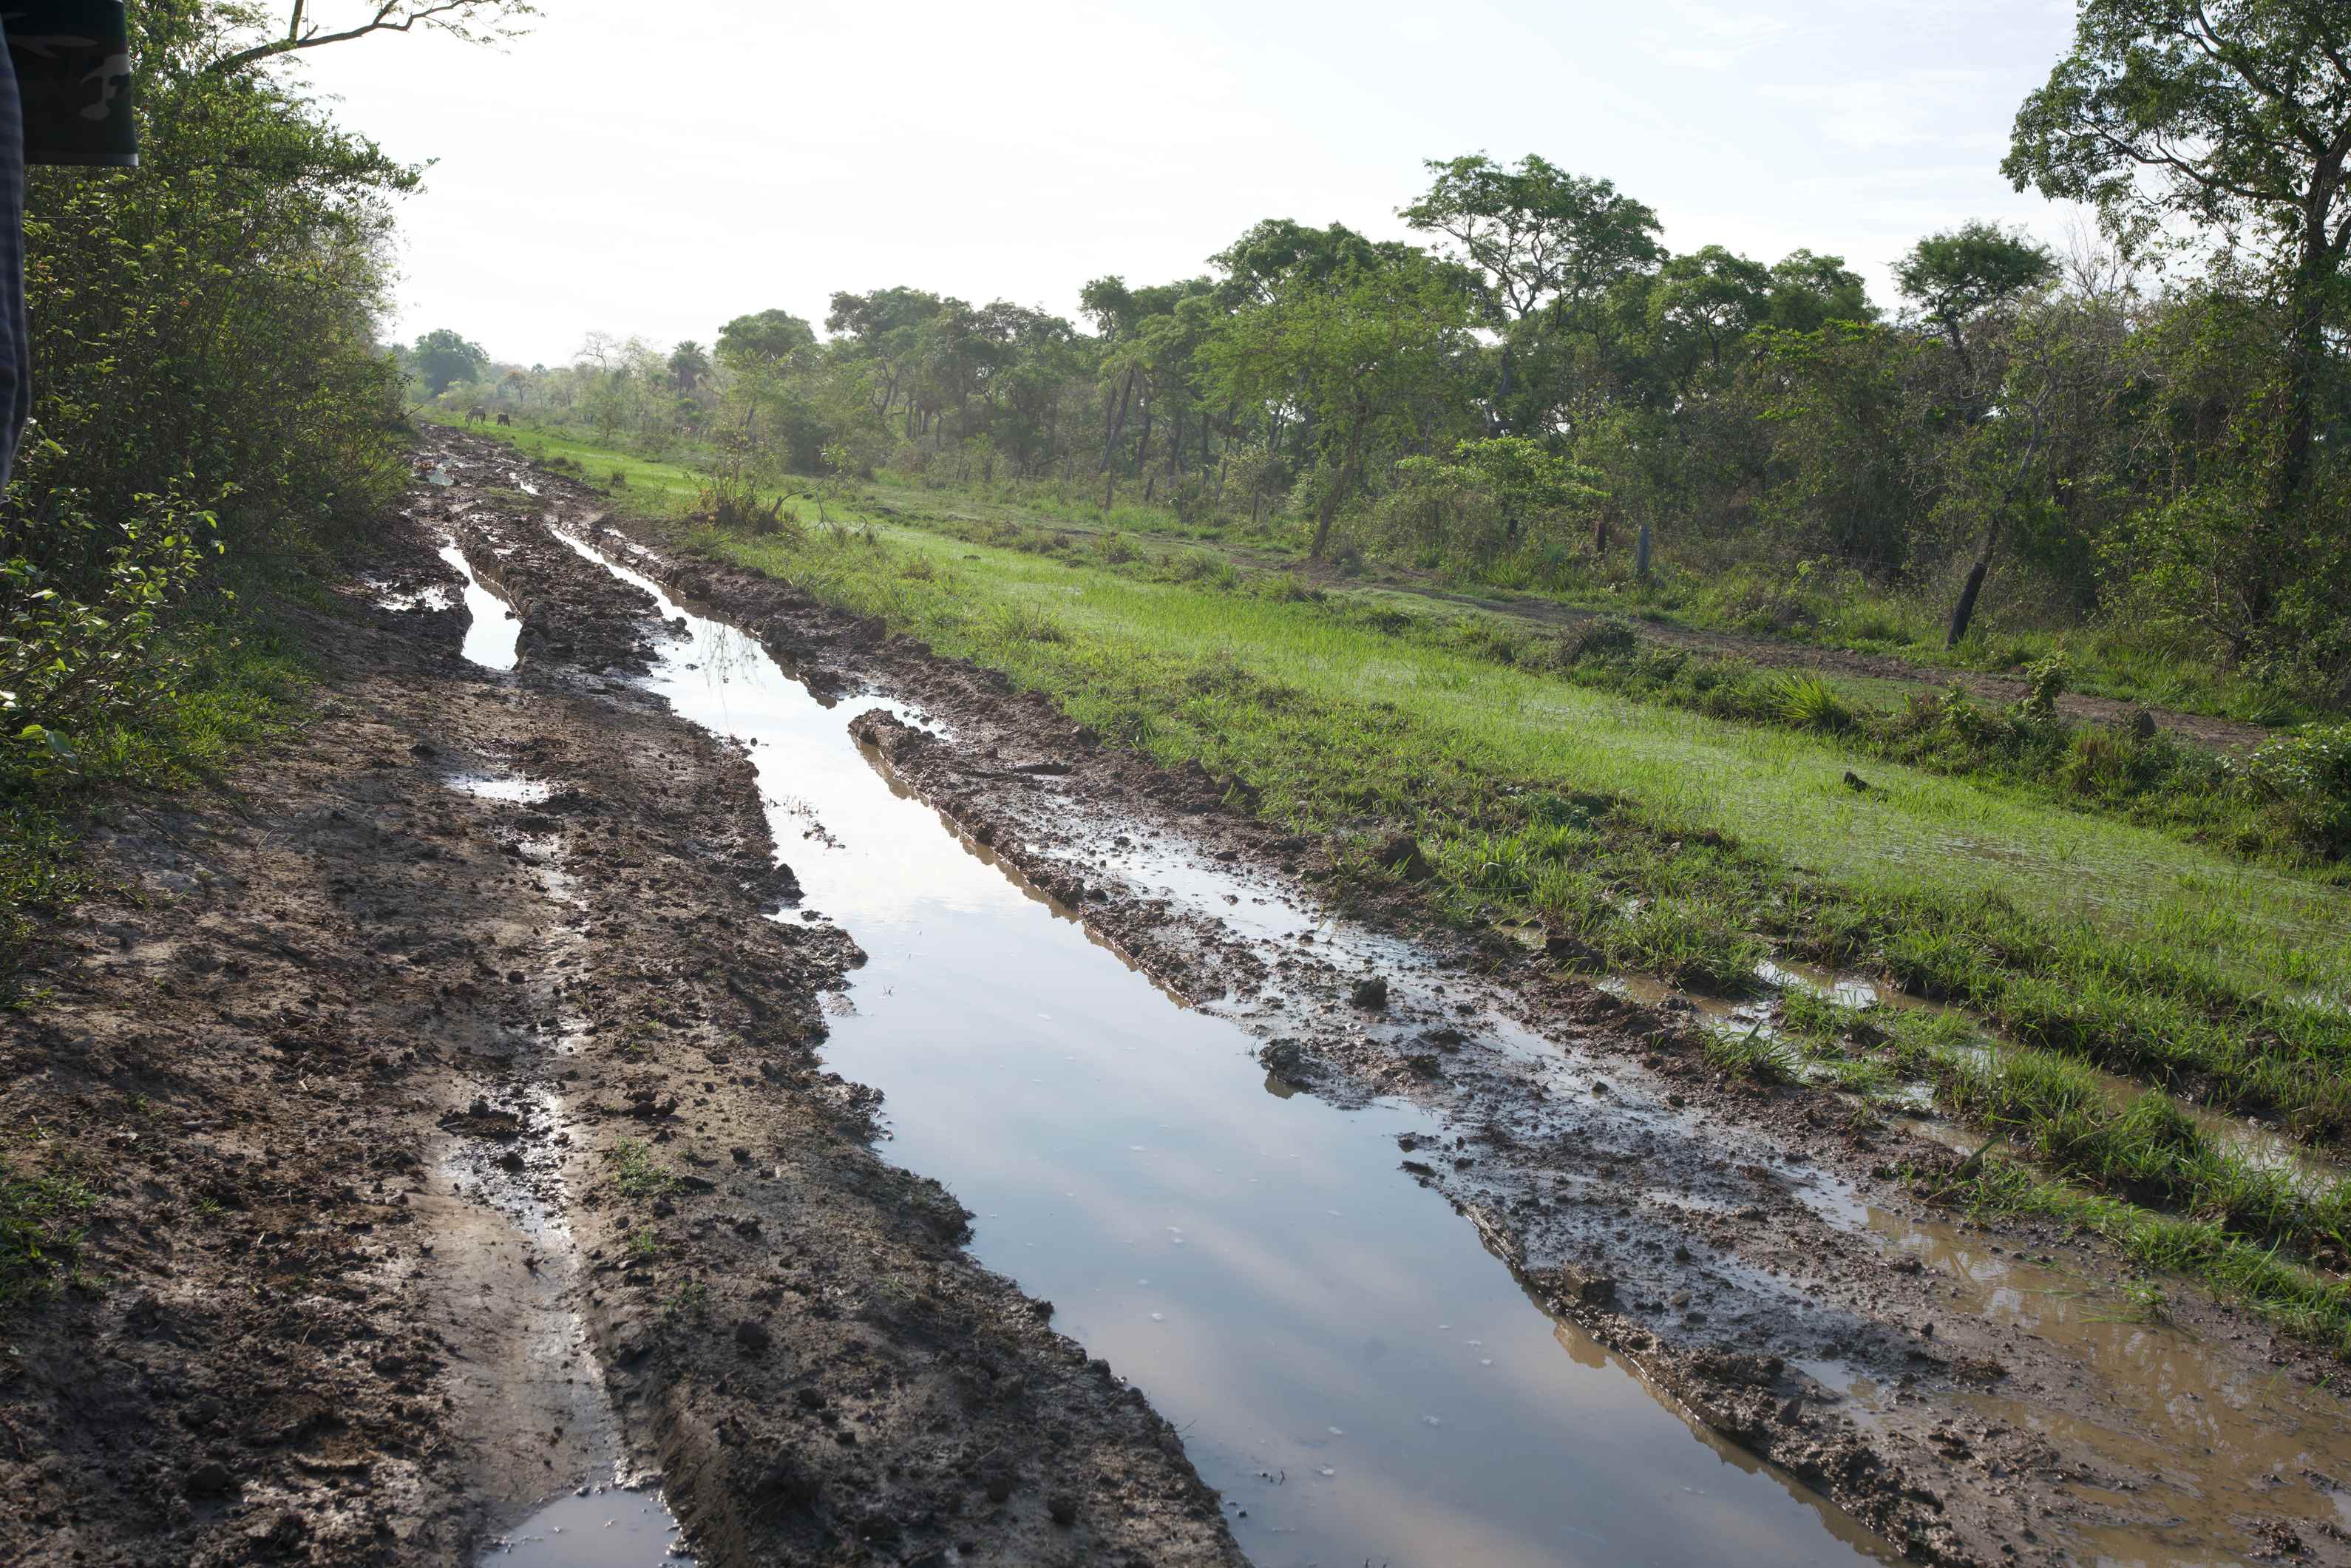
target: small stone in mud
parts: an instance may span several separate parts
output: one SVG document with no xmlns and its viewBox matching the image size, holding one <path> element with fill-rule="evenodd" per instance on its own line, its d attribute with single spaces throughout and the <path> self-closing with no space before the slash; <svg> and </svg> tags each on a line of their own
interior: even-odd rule
<svg viewBox="0 0 2351 1568">
<path fill-rule="evenodd" d="M 734 1161 L 738 1164 L 747 1164 L 752 1157 L 752 1151 L 746 1146 L 737 1145 L 731 1148 L 730 1153 Z"/>
<path fill-rule="evenodd" d="M 739 1347 L 747 1354 L 757 1355 L 764 1354 L 771 1343 L 771 1333 L 765 1324 L 756 1320 L 747 1318 L 738 1322 L 735 1330 L 735 1337 Z"/>
<path fill-rule="evenodd" d="M 499 1156 L 496 1163 L 499 1167 L 511 1173 L 520 1173 L 525 1167 L 524 1158 L 518 1151 L 510 1150 Z"/>
<path fill-rule="evenodd" d="M 1389 988 L 1385 977 L 1373 976 L 1355 982 L 1350 994 L 1355 1006 L 1374 1010 L 1384 1010 L 1388 1003 Z"/>
<path fill-rule="evenodd" d="M 506 977 L 508 984 L 523 984 L 526 978 L 525 972 L 519 969 L 509 970 Z"/>
<path fill-rule="evenodd" d="M 1047 1505 L 1049 1516 L 1056 1525 L 1067 1527 L 1075 1523 L 1078 1511 L 1076 1498 L 1066 1492 L 1056 1492 L 1049 1498 Z"/>
</svg>

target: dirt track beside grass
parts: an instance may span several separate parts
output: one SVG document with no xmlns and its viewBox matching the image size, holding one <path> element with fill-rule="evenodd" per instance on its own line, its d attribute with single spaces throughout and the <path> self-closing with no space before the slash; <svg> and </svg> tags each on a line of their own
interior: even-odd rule
<svg viewBox="0 0 2351 1568">
<path fill-rule="evenodd" d="M 791 900 L 746 759 L 631 684 L 663 635 L 647 597 L 580 558 L 510 494 L 518 465 L 502 447 L 436 434 L 423 466 L 444 463 L 310 635 L 324 671 L 315 718 L 210 800 L 122 803 L 88 852 L 113 889 L 43 935 L 36 1005 L 0 1031 L 0 1080 L 20 1166 L 78 1174 L 95 1191 L 79 1290 L 16 1313 L 4 1338 L 1 1558 L 29 1563 L 460 1563 L 554 1492 L 611 1475 L 664 1489 L 705 1563 L 1233 1563 L 1240 1557 L 1174 1431 L 1010 1281 L 973 1263 L 956 1197 L 875 1153 L 875 1096 L 820 1066 L 823 995 L 856 982 L 855 932 L 773 913 Z M 1326 906 L 1323 849 L 1248 816 L 1246 787 L 1102 747 L 1040 698 L 768 579 L 681 557 L 644 527 L 639 566 L 747 631 L 815 688 L 899 697 L 947 722 L 949 741 L 850 699 L 839 710 L 883 767 L 1172 990 L 1253 1030 L 1276 1081 L 1343 1104 L 1404 1097 L 1441 1113 L 1450 1138 L 1398 1149 L 1395 1179 L 1437 1188 L 1549 1310 L 1608 1345 L 1710 1439 L 1771 1463 L 1922 1560 L 2043 1563 L 2162 1547 L 2351 1563 L 2331 1522 L 2351 1471 L 2344 1411 L 2310 1354 L 2179 1287 L 2159 1319 L 2136 1311 L 2114 1257 L 2047 1232 L 1970 1226 L 1926 1207 L 1891 1172 L 1952 1157 L 1931 1135 L 1844 1115 L 1818 1092 L 1752 1089 L 1710 1070 L 1687 1007 L 1636 1008 L 1559 974 L 1540 950 L 1435 927 L 1409 886 L 1342 916 Z M 517 607 L 520 666 L 504 677 L 465 664 L 444 536 Z M 1302 934 L 1274 940 L 1191 875 L 1294 914 Z M 549 516 L 592 528 L 605 498 L 540 474 Z"/>
<path fill-rule="evenodd" d="M 504 476 L 460 467 L 446 496 L 425 485 L 311 638 L 324 669 L 316 718 L 207 801 L 126 803 L 88 852 L 115 888 L 43 936 L 35 1008 L 6 1021 L 0 1082 L 20 1166 L 78 1173 L 97 1193 L 81 1265 L 89 1285 L 11 1319 L 0 1374 L 2 1559 L 13 1563 L 462 1563 L 552 1494 L 619 1477 L 664 1487 L 706 1563 L 912 1561 L 1231 1563 L 1238 1558 L 1166 1424 L 958 1246 L 967 1218 L 950 1196 L 873 1153 L 872 1097 L 818 1069 L 820 1003 L 861 958 L 831 925 L 760 918 L 787 896 L 746 761 L 626 684 L 653 634 L 649 601 L 472 493 Z M 521 667 L 498 678 L 460 662 L 458 612 L 375 602 L 456 588 L 432 549 L 445 530 L 519 608 Z"/>
</svg>

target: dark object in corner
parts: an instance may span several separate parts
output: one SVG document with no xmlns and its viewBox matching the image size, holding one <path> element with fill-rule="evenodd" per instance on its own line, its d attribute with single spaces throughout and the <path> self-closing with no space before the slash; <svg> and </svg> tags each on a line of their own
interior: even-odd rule
<svg viewBox="0 0 2351 1568">
<path fill-rule="evenodd" d="M 122 0 L 16 0 L 5 14 L 7 46 L 18 78 L 26 164 L 94 167 L 135 167 L 138 162 L 127 15 Z"/>
</svg>

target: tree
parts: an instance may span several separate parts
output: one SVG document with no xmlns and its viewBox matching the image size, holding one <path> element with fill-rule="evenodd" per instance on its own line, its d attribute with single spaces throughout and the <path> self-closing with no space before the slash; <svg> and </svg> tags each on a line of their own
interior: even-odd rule
<svg viewBox="0 0 2351 1568">
<path fill-rule="evenodd" d="M 1865 280 L 1847 267 L 1842 256 L 1817 255 L 1808 249 L 1798 249 L 1772 267 L 1767 314 L 1770 325 L 1799 332 L 1816 330 L 1831 319 L 1867 323 L 1877 319 L 1879 311 L 1869 300 Z"/>
<path fill-rule="evenodd" d="M 1420 436 L 1458 400 L 1447 400 L 1447 378 L 1470 345 L 1471 305 L 1453 281 L 1422 258 L 1406 263 L 1351 271 L 1333 287 L 1292 276 L 1266 304 L 1240 313 L 1201 351 L 1215 391 L 1234 403 L 1294 406 L 1313 419 L 1321 444 L 1314 480 L 1318 515 L 1310 553 L 1322 559 L 1337 514 L 1361 482 L 1367 448 L 1379 435 Z"/>
<path fill-rule="evenodd" d="M 1687 382 L 1701 352 L 1708 368 L 1720 369 L 1725 350 L 1768 318 L 1773 278 L 1765 267 L 1718 246 L 1708 246 L 1695 253 L 1670 258 L 1658 270 L 1648 291 L 1647 314 L 1649 329 L 1678 368 L 1677 382 Z"/>
<path fill-rule="evenodd" d="M 2285 362 L 2277 394 L 2273 506 L 2281 511 L 2298 498 L 2310 467 L 2329 319 L 2343 310 L 2346 251 L 2351 251 L 2351 5 L 2324 0 L 2083 0 L 2072 50 L 2021 107 L 2003 171 L 2020 191 L 2031 184 L 2054 199 L 2093 202 L 2118 226 L 2180 216 L 2222 233 L 2263 241 L 2283 278 Z"/>
<path fill-rule="evenodd" d="M 252 43 L 241 38 L 207 66 L 211 72 L 224 75 L 295 53 L 385 33 L 408 33 L 421 29 L 444 33 L 466 42 L 487 44 L 507 40 L 525 32 L 524 20 L 538 14 L 536 6 L 522 0 L 372 0 L 372 12 L 351 25 L 329 33 L 309 18 L 309 0 L 291 0 L 289 19 L 284 33 Z M 240 7 L 238 12 L 258 25 L 259 13 Z"/>
<path fill-rule="evenodd" d="M 1972 363 L 1963 329 L 1981 315 L 2051 281 L 2058 272 L 2055 261 L 2043 246 L 1986 222 L 1970 222 L 1958 229 L 1923 237 L 1896 267 L 1897 287 L 1942 334 L 1964 365 Z"/>
<path fill-rule="evenodd" d="M 1446 257 L 1465 269 L 1487 322 L 1501 335 L 1494 352 L 1496 375 L 1489 413 L 1495 426 L 1533 434 L 1549 429 L 1564 394 L 1556 385 L 1522 385 L 1521 361 L 1556 363 L 1560 340 L 1571 335 L 1598 333 L 1606 325 L 1603 304 L 1620 283 L 1649 271 L 1664 255 L 1656 238 L 1661 227 L 1653 209 L 1617 192 L 1610 181 L 1571 175 L 1532 153 L 1508 168 L 1481 154 L 1426 163 L 1435 179 L 1427 193 L 1398 213 L 1416 230 L 1440 234 L 1454 243 Z"/>
<path fill-rule="evenodd" d="M 684 395 L 690 395 L 697 390 L 703 379 L 708 375 L 712 367 L 709 356 L 696 340 L 687 340 L 676 343 L 668 359 L 667 367 L 678 392 Z"/>
<path fill-rule="evenodd" d="M 770 309 L 733 319 L 722 328 L 716 345 L 719 359 L 739 368 L 752 364 L 771 367 L 815 346 L 816 337 L 810 322 L 782 310 Z"/>
<path fill-rule="evenodd" d="M 1316 282 L 1328 282 L 1347 269 L 1402 261 L 1412 247 L 1400 242 L 1374 242 L 1339 223 L 1319 230 L 1288 219 L 1261 220 L 1227 248 L 1208 259 L 1226 275 L 1221 299 L 1229 308 L 1269 299 L 1275 285 L 1293 273 L 1301 273 Z"/>
<path fill-rule="evenodd" d="M 1398 213 L 1414 229 L 1445 235 L 1458 246 L 1457 258 L 1474 269 L 1488 313 L 1496 320 L 1520 319 L 1544 309 L 1572 313 L 1594 304 L 1620 277 L 1649 268 L 1663 253 L 1656 239 L 1661 226 L 1652 208 L 1617 192 L 1610 181 L 1571 175 L 1532 153 L 1508 169 L 1482 154 L 1426 163 L 1436 179 L 1427 193 Z"/>
<path fill-rule="evenodd" d="M 464 339 L 458 332 L 445 328 L 431 330 L 415 340 L 414 360 L 431 394 L 437 397 L 453 385 L 477 380 L 490 361 L 486 350 Z"/>
</svg>

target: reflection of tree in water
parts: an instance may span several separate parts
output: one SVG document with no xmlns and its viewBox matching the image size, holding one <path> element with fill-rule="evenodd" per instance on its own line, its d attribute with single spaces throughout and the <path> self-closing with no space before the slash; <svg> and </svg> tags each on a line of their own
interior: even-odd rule
<svg viewBox="0 0 2351 1568">
<path fill-rule="evenodd" d="M 758 663 L 767 656 L 752 638 L 737 628 L 719 622 L 710 622 L 711 629 L 704 639 L 704 658 L 701 665 L 711 685 L 729 685 L 739 681 L 755 683 Z"/>
<path fill-rule="evenodd" d="M 813 803 L 800 797 L 789 795 L 776 795 L 766 798 L 766 803 L 773 813 L 798 819 L 808 824 L 800 836 L 835 849 L 842 848 L 841 841 L 825 828 Z"/>
</svg>

